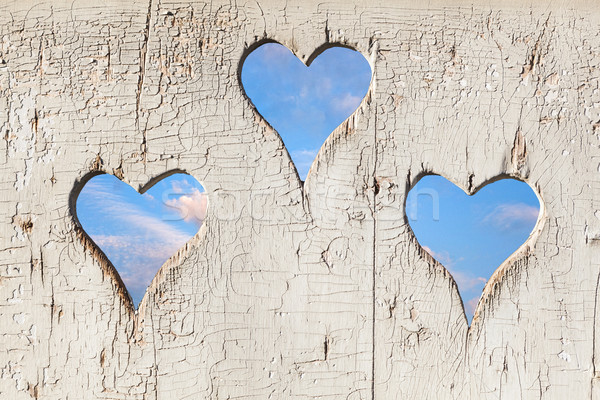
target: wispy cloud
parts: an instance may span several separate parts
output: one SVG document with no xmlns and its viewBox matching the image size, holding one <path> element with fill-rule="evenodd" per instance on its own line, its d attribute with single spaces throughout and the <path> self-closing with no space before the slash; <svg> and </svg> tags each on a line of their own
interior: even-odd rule
<svg viewBox="0 0 600 400">
<path fill-rule="evenodd" d="M 437 252 L 433 250 L 428 246 L 422 246 L 425 251 L 426 251 L 432 256 L 446 267 L 451 267 L 454 263 L 452 259 L 447 251 L 443 251 Z"/>
<path fill-rule="evenodd" d="M 487 281 L 487 278 L 463 272 L 450 268 L 449 270 L 453 277 L 459 288 L 462 292 L 466 292 L 471 290 L 478 289 L 482 290 L 485 285 Z"/>
<path fill-rule="evenodd" d="M 482 289 L 487 281 L 487 278 L 457 269 L 455 266 L 457 260 L 454 260 L 447 251 L 442 251 L 438 252 L 434 251 L 428 246 L 423 246 L 423 248 L 445 267 L 453 277 L 461 292 L 467 292 L 476 289 Z"/>
<path fill-rule="evenodd" d="M 162 237 L 161 240 L 152 240 L 142 235 L 135 236 L 129 235 L 94 235 L 92 240 L 97 244 L 107 253 L 117 255 L 120 261 L 125 261 L 127 265 L 139 264 L 136 260 L 146 261 L 149 260 L 159 260 L 163 263 L 179 249 L 182 245 L 177 239 L 171 240 L 164 240 Z M 157 271 L 155 268 L 153 274 Z"/>
<path fill-rule="evenodd" d="M 530 226 L 536 222 L 539 215 L 539 211 L 538 207 L 533 206 L 523 203 L 507 203 L 499 205 L 481 220 L 485 223 L 491 224 L 502 230 L 508 230 L 521 228 L 525 226 Z"/>
<path fill-rule="evenodd" d="M 128 235 L 93 235 L 92 239 L 105 253 L 117 269 L 128 290 L 135 301 L 139 302 L 160 266 L 181 247 L 182 243 L 178 242 L 176 238 L 172 240 L 165 240 L 165 238 L 151 238 L 141 235 L 136 236 Z"/>
<path fill-rule="evenodd" d="M 93 209 L 95 213 L 100 214 L 107 218 L 112 222 L 144 233 L 146 237 L 162 238 L 163 237 L 178 241 L 184 240 L 184 244 L 189 235 L 185 232 L 174 227 L 159 217 L 148 213 L 140 206 L 139 202 L 132 201 L 122 194 L 123 190 L 111 190 L 110 187 L 99 182 L 90 181 L 85 187 L 82 193 L 87 202 L 93 204 Z M 110 225 L 97 223 L 96 227 L 100 228 L 104 226 L 108 227 Z"/>
<path fill-rule="evenodd" d="M 188 193 L 194 189 L 196 189 L 188 180 L 184 178 L 185 179 L 180 179 L 172 181 L 170 185 L 172 191 L 176 194 L 184 194 Z"/>
<path fill-rule="evenodd" d="M 296 157 L 304 159 L 305 161 L 309 161 L 312 162 L 312 161 L 316 156 L 319 150 L 318 148 L 316 149 L 309 149 L 311 150 L 304 149 L 296 150 L 292 152 L 293 156 Z"/>
<path fill-rule="evenodd" d="M 305 178 L 316 153 L 308 155 L 305 150 L 320 146 L 333 130 L 349 116 L 357 108 L 368 89 L 371 78 L 371 69 L 367 60 L 358 52 L 346 48 L 336 47 L 328 49 L 318 56 L 308 68 L 283 45 L 268 42 L 248 55 L 242 69 L 242 81 L 245 91 L 261 114 L 280 134 L 286 145 L 302 179 Z"/>
<path fill-rule="evenodd" d="M 353 113 L 358 107 L 362 101 L 362 97 L 357 96 L 350 93 L 346 93 L 341 97 L 339 97 L 333 100 L 333 104 L 336 109 L 344 113 L 349 115 Z"/>
<path fill-rule="evenodd" d="M 312 77 L 311 88 L 312 94 L 316 97 L 324 100 L 328 102 L 332 100 L 328 97 L 330 96 L 334 85 L 332 79 L 328 77 L 321 76 L 318 74 L 312 74 L 311 79 Z"/>
<path fill-rule="evenodd" d="M 181 242 L 185 243 L 189 238 L 189 235 L 184 231 L 178 229 L 169 224 L 158 217 L 147 215 L 140 213 L 133 212 L 129 214 L 125 213 L 120 213 L 120 218 L 124 223 L 128 223 L 135 227 L 139 230 L 145 232 L 145 235 L 150 238 L 158 238 L 163 239 L 168 242 Z"/>
<path fill-rule="evenodd" d="M 273 43 L 267 43 L 269 44 L 262 45 L 259 52 L 262 56 L 263 60 L 261 61 L 275 62 L 285 60 L 285 58 L 290 56 L 291 51 L 287 48 L 285 46 Z"/>
<path fill-rule="evenodd" d="M 298 171 L 299 175 L 301 179 L 305 179 L 312 164 L 319 151 L 319 147 L 314 149 L 299 149 L 291 152 L 291 156 Z"/>
</svg>

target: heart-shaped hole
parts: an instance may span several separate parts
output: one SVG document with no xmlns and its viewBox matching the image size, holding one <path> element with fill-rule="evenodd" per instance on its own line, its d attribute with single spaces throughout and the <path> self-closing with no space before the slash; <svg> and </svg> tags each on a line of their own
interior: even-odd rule
<svg viewBox="0 0 600 400">
<path fill-rule="evenodd" d="M 94 175 L 85 182 L 77 197 L 75 208 L 77 220 L 85 232 L 113 265 L 127 289 L 135 305 L 139 304 L 152 280 L 161 266 L 191 238 L 197 233 L 204 220 L 207 208 L 207 197 L 202 186 L 192 176 L 182 173 L 175 173 L 156 179 L 138 191 L 112 175 L 106 174 Z"/>
<path fill-rule="evenodd" d="M 540 213 L 540 200 L 531 187 L 524 182 L 509 178 L 497 180 L 484 186 L 470 197 L 463 190 L 441 176 L 429 175 L 419 180 L 408 194 L 406 202 L 406 214 L 410 225 L 420 245 L 438 261 L 446 267 L 453 277 L 459 289 L 465 308 L 465 313 L 470 324 L 485 285 L 497 268 L 529 238 L 538 221 Z"/>
<path fill-rule="evenodd" d="M 330 47 L 320 53 L 316 51 L 307 66 L 283 45 L 271 42 L 259 46 L 247 56 L 243 63 L 241 74 L 241 80 L 245 92 L 260 114 L 280 135 L 295 165 L 300 178 L 304 181 L 320 148 L 331 132 L 355 111 L 368 91 L 372 74 L 369 63 L 361 53 L 349 48 L 338 46 Z"/>
</svg>

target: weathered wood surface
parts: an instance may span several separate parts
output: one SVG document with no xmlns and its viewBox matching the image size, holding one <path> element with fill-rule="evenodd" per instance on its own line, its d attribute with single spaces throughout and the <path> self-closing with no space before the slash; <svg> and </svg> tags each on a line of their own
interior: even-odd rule
<svg viewBox="0 0 600 400">
<path fill-rule="evenodd" d="M 594 2 L 562 1 L 521 5 L 497 1 L 468 3 L 387 1 L 212 2 L 35 2 L 27 0 L 0 5 L 0 399 L 599 399 L 596 315 L 600 260 L 600 9 Z M 545 209 L 533 235 L 489 282 L 470 330 L 452 277 L 420 248 L 405 221 L 403 207 L 407 189 L 426 172 L 440 173 L 470 191 L 504 173 L 524 179 L 538 191 Z M 186 170 L 211 193 L 207 220 L 198 235 L 159 271 L 136 316 L 111 268 L 78 231 L 70 203 L 81 179 L 95 169 L 115 174 L 135 188 L 172 169 Z M 374 70 L 370 92 L 354 115 L 327 139 L 303 188 L 279 136 L 258 115 L 240 87 L 239 65 L 248 47 L 265 38 L 281 42 L 306 61 L 319 46 L 341 42 L 362 51 Z"/>
</svg>

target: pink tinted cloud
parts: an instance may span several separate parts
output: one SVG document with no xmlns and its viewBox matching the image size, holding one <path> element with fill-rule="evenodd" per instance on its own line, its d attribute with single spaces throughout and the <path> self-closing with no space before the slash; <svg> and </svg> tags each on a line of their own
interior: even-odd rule
<svg viewBox="0 0 600 400">
<path fill-rule="evenodd" d="M 475 289 L 479 287 L 483 290 L 483 287 L 487 281 L 487 279 L 483 277 L 470 274 L 459 271 L 453 269 L 449 269 L 449 271 L 453 277 L 458 286 L 460 290 L 465 291 L 469 291 Z"/>
<path fill-rule="evenodd" d="M 453 261 L 450 256 L 448 252 L 445 251 L 441 252 L 437 252 L 431 249 L 430 247 L 426 246 L 422 246 L 425 251 L 426 251 L 432 256 L 446 267 L 451 267 L 453 263 Z"/>
<path fill-rule="evenodd" d="M 476 308 L 479 301 L 479 297 L 473 297 L 465 303 L 465 310 L 467 315 L 474 315 L 475 311 Z"/>
<path fill-rule="evenodd" d="M 192 222 L 199 226 L 201 226 L 206 216 L 208 199 L 206 193 L 202 193 L 198 189 L 194 188 L 189 194 L 182 195 L 175 199 L 167 200 L 166 205 L 170 207 L 175 208 L 182 218 L 187 222 Z"/>
<path fill-rule="evenodd" d="M 486 277 L 479 276 L 463 271 L 456 269 L 454 265 L 455 263 L 448 252 L 436 252 L 427 246 L 423 246 L 424 249 L 438 261 L 443 264 L 450 273 L 461 291 L 469 291 L 473 289 L 480 288 L 482 289 L 487 281 Z"/>
</svg>

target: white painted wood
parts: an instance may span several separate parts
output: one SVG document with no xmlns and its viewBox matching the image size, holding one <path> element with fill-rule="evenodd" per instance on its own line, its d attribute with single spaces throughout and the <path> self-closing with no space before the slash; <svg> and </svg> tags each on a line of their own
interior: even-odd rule
<svg viewBox="0 0 600 400">
<path fill-rule="evenodd" d="M 41 4 L 26 0 L 0 4 L 0 397 L 4 399 L 560 399 L 599 399 L 596 315 L 600 260 L 600 117 L 598 9 L 594 2 L 452 2 L 359 1 L 249 2 L 57 2 Z M 406 192 L 421 175 L 431 172 L 442 174 L 470 192 L 502 174 L 524 179 L 540 194 L 544 214 L 530 240 L 500 268 L 488 284 L 470 330 L 452 277 L 420 248 L 403 217 Z M 210 194 L 208 216 L 199 234 L 161 268 L 136 315 L 113 269 L 79 230 L 70 205 L 82 180 L 93 170 L 113 173 L 135 188 L 174 168 L 184 170 L 198 179 Z M 331 135 L 319 153 L 303 188 L 280 138 L 256 112 L 240 86 L 239 64 L 247 48 L 263 38 L 280 41 L 305 61 L 323 44 L 342 43 L 360 50 L 375 70 L 369 94 L 355 114 Z"/>
</svg>

